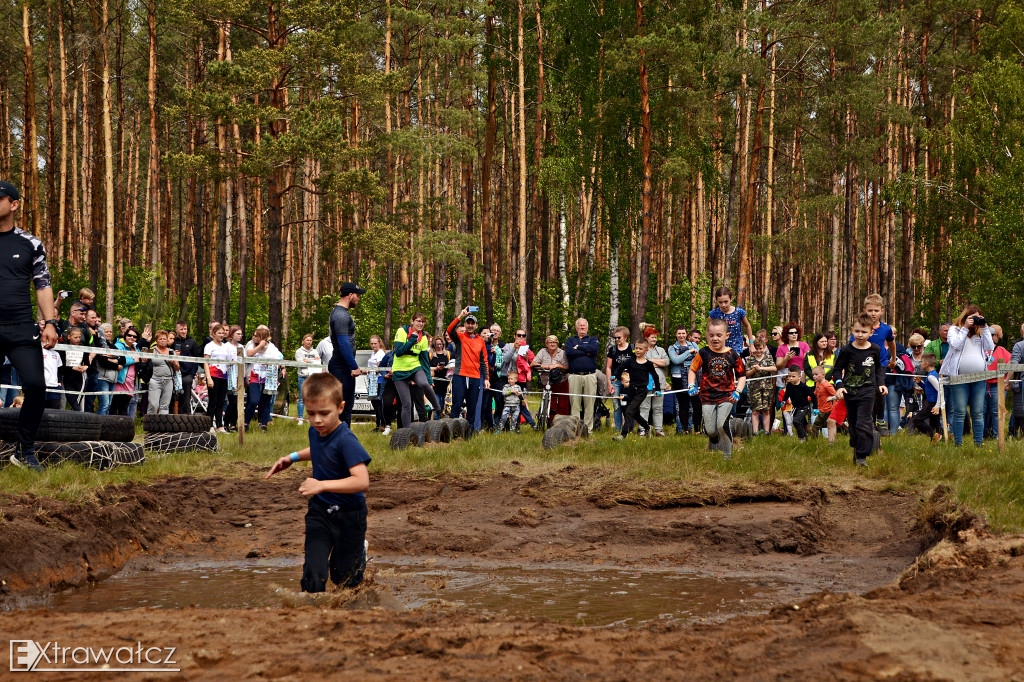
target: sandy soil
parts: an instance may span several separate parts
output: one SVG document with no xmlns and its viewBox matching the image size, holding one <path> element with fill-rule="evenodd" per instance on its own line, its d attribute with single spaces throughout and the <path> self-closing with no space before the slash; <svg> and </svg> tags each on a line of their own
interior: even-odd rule
<svg viewBox="0 0 1024 682">
<path fill-rule="evenodd" d="M 589 628 L 439 609 L 404 611 L 303 607 L 250 610 L 142 610 L 94 614 L 67 614 L 28 609 L 0 612 L 0 632 L 8 638 L 67 639 L 105 645 L 141 639 L 179 648 L 180 675 L 187 679 L 334 678 L 347 671 L 371 678 L 578 679 L 782 678 L 1024 679 L 1024 549 L 1024 539 L 987 537 L 973 517 L 951 508 L 939 493 L 923 505 L 916 495 L 855 489 L 839 490 L 789 483 L 717 487 L 629 484 L 570 468 L 540 477 L 504 476 L 426 480 L 394 475 L 376 478 L 370 496 L 370 552 L 480 559 L 500 563 L 565 561 L 614 565 L 668 565 L 797 579 L 815 587 L 814 594 L 760 616 L 740 616 L 716 625 L 663 624 L 621 629 Z M 302 475 L 294 471 L 265 483 L 257 481 L 258 472 L 239 463 L 239 478 L 203 480 L 185 478 L 103 491 L 95 504 L 77 505 L 29 497 L 0 499 L 0 606 L 10 610 L 51 593 L 158 560 L 300 556 L 303 501 L 295 492 Z M 363 606 L 376 604 L 371 586 L 361 597 Z"/>
</svg>

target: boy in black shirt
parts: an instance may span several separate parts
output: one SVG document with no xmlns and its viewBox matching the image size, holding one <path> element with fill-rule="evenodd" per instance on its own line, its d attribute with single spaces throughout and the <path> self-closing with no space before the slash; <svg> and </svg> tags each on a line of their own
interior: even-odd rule
<svg viewBox="0 0 1024 682">
<path fill-rule="evenodd" d="M 344 587 L 355 587 L 362 581 L 366 563 L 365 542 L 367 508 L 364 493 L 369 487 L 367 464 L 371 461 L 366 451 L 347 425 L 340 418 L 345 406 L 343 386 L 332 374 L 320 373 L 306 378 L 303 387 L 303 400 L 311 428 L 309 434 L 310 447 L 280 458 L 267 474 L 267 478 L 301 460 L 312 461 L 312 476 L 305 479 L 299 487 L 299 492 L 309 500 L 305 521 L 305 556 L 301 586 L 303 592 L 324 592 L 329 574 L 331 581 Z"/>
<path fill-rule="evenodd" d="M 836 400 L 845 400 L 849 425 L 850 441 L 854 451 L 855 464 L 866 467 L 866 458 L 871 452 L 873 444 L 873 427 L 872 420 L 876 390 L 884 397 L 888 392 L 884 383 L 885 367 L 882 363 L 880 347 L 868 341 L 874 329 L 874 321 L 868 313 L 863 312 L 855 316 L 852 329 L 854 341 L 837 352 L 831 377 L 837 390 Z"/>
<path fill-rule="evenodd" d="M 640 426 L 640 435 L 645 435 L 650 432 L 650 425 L 640 413 L 640 406 L 647 397 L 649 390 L 653 390 L 656 395 L 660 395 L 661 388 L 659 377 L 652 363 L 645 358 L 649 345 L 645 339 L 639 339 L 635 345 L 634 352 L 636 357 L 628 360 L 623 366 L 621 379 L 623 387 L 623 396 L 628 400 L 622 409 L 623 417 L 621 432 L 615 436 L 613 440 L 621 440 L 629 433 L 635 420 Z"/>
<path fill-rule="evenodd" d="M 793 425 L 801 442 L 806 441 L 809 416 L 813 405 L 814 392 L 801 378 L 801 370 L 795 366 L 790 366 L 786 384 L 781 400 L 784 405 L 787 399 L 791 401 L 794 409 L 793 418 Z"/>
</svg>

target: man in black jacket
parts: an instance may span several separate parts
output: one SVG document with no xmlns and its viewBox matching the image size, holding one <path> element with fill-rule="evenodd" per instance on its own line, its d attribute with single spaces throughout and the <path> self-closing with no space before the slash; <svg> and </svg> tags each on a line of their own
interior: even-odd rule
<svg viewBox="0 0 1024 682">
<path fill-rule="evenodd" d="M 199 363 L 180 361 L 180 369 L 182 380 L 182 392 L 176 397 L 176 414 L 191 414 L 191 396 L 194 379 Z M 202 357 L 202 353 L 197 344 L 188 334 L 188 322 L 180 319 L 176 324 L 173 348 L 181 357 Z"/>
</svg>

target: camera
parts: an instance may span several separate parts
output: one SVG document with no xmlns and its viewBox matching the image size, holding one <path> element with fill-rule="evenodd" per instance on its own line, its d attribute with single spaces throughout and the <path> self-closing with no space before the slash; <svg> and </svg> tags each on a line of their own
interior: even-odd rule
<svg viewBox="0 0 1024 682">
<path fill-rule="evenodd" d="M 69 297 L 70 293 L 69 291 L 63 290 L 58 293 L 59 298 L 61 299 L 65 299 Z"/>
<path fill-rule="evenodd" d="M 468 306 L 468 311 L 471 313 L 478 313 L 479 311 L 479 306 Z"/>
<path fill-rule="evenodd" d="M 985 318 L 977 314 L 974 318 L 974 324 L 979 327 L 983 327 L 987 326 L 987 322 Z"/>
</svg>

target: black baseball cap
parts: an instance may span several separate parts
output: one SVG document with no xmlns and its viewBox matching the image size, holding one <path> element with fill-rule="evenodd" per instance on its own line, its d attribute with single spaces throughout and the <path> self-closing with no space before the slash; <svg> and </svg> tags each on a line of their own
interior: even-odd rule
<svg viewBox="0 0 1024 682">
<path fill-rule="evenodd" d="M 345 296 L 352 294 L 362 295 L 366 293 L 366 289 L 358 287 L 355 283 L 349 282 L 341 284 L 340 295 Z"/>
<path fill-rule="evenodd" d="M 13 201 L 17 201 L 20 199 L 20 195 L 16 187 L 8 181 L 0 181 L 0 198 L 7 197 Z"/>
</svg>

